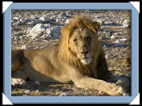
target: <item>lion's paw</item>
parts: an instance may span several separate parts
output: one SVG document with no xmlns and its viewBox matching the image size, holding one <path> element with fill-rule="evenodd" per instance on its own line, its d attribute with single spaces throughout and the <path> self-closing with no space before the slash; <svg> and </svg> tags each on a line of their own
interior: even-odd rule
<svg viewBox="0 0 142 106">
<path fill-rule="evenodd" d="M 118 96 L 122 96 L 125 92 L 125 90 L 120 86 L 119 85 L 117 91 L 116 91 Z"/>
<path fill-rule="evenodd" d="M 115 96 L 124 96 L 122 95 L 126 92 L 125 91 L 122 87 L 115 84 L 112 84 L 112 87 L 106 92 L 110 95 Z"/>
</svg>

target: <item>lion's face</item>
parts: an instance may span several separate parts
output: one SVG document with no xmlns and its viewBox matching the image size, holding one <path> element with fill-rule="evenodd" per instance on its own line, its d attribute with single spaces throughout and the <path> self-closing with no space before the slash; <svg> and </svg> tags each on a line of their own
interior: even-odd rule
<svg viewBox="0 0 142 106">
<path fill-rule="evenodd" d="M 60 45 L 62 52 L 63 53 L 67 55 L 65 56 L 69 59 L 67 60 L 76 60 L 76 59 L 80 61 L 83 65 L 85 65 L 90 64 L 94 59 L 96 51 L 97 53 L 98 43 L 98 39 L 97 35 L 98 31 L 100 28 L 100 23 L 99 23 L 96 21 L 91 21 L 90 19 L 86 18 L 83 16 L 79 17 L 81 16 L 78 15 L 73 18 L 73 19 L 70 23 L 62 28 L 61 31 L 62 35 L 61 33 Z"/>
<path fill-rule="evenodd" d="M 96 36 L 94 35 L 95 33 L 88 28 L 86 27 L 80 27 L 82 28 L 77 28 L 73 30 L 72 34 L 69 40 L 69 45 L 70 49 L 77 57 L 81 62 L 82 64 L 86 65 L 90 63 L 91 63 L 94 49 L 95 45 L 95 41 L 97 40 Z"/>
</svg>

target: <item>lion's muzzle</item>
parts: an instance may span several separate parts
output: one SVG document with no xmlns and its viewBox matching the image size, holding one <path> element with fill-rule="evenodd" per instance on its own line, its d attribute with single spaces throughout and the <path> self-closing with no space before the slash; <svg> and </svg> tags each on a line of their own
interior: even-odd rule
<svg viewBox="0 0 142 106">
<path fill-rule="evenodd" d="M 92 59 L 93 58 L 84 58 L 86 59 L 82 59 L 81 62 L 82 64 L 86 65 L 91 63 Z"/>
</svg>

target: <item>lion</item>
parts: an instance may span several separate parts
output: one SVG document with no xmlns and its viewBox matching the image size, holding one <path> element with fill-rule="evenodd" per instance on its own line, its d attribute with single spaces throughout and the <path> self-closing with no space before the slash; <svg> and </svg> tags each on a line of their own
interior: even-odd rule
<svg viewBox="0 0 142 106">
<path fill-rule="evenodd" d="M 21 80 L 25 80 L 28 78 L 32 80 L 44 82 L 48 82 L 69 83 L 74 83 L 76 87 L 92 89 L 102 91 L 108 94 L 113 96 L 122 95 L 128 87 L 129 85 L 129 81 L 127 78 L 113 75 L 108 69 L 107 62 L 106 64 L 105 54 L 101 44 L 98 39 L 98 32 L 101 26 L 99 22 L 95 21 L 93 21 L 89 18 L 85 16 L 83 16 L 75 15 L 71 21 L 61 29 L 61 34 L 59 42 L 59 44 L 52 46 L 40 49 L 15 50 L 12 50 L 12 84 L 15 84 L 14 80 L 18 81 L 16 83 Z"/>
</svg>

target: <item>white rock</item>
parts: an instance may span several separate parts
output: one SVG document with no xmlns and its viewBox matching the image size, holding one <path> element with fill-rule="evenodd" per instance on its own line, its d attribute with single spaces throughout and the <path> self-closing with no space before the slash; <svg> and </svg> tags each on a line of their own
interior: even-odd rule
<svg viewBox="0 0 142 106">
<path fill-rule="evenodd" d="M 130 94 L 124 93 L 123 92 L 123 96 L 130 96 Z"/>
<path fill-rule="evenodd" d="M 105 58 L 108 59 L 108 55 L 105 55 Z"/>
<path fill-rule="evenodd" d="M 22 45 L 21 49 L 26 49 L 27 48 L 26 45 Z"/>
<path fill-rule="evenodd" d="M 103 38 L 101 37 L 98 38 L 99 40 L 103 40 Z"/>
<path fill-rule="evenodd" d="M 72 16 L 73 14 L 73 12 L 69 10 L 70 11 L 66 11 L 66 16 Z"/>
<path fill-rule="evenodd" d="M 56 22 L 59 22 L 59 19 L 57 17 Z"/>
<path fill-rule="evenodd" d="M 27 94 L 30 93 L 30 90 L 25 90 L 26 95 Z"/>
<path fill-rule="evenodd" d="M 44 27 L 47 28 L 51 28 L 52 26 L 52 25 L 48 23 L 49 24 L 44 24 Z"/>
<path fill-rule="evenodd" d="M 120 31 L 118 35 L 122 35 L 122 31 L 121 33 Z"/>
<path fill-rule="evenodd" d="M 51 21 L 52 19 L 51 18 L 47 18 L 46 16 L 38 18 L 43 21 Z"/>
<path fill-rule="evenodd" d="M 64 92 L 59 95 L 60 96 L 67 96 L 67 92 Z"/>
<path fill-rule="evenodd" d="M 13 20 L 19 20 L 19 17 L 13 17 Z"/>
<path fill-rule="evenodd" d="M 32 37 L 33 40 L 35 38 L 41 36 L 45 34 L 45 26 L 42 24 L 37 24 L 31 29 L 30 34 Z"/>
<path fill-rule="evenodd" d="M 49 28 L 46 29 L 46 34 L 48 35 L 52 35 L 53 31 Z"/>
<path fill-rule="evenodd" d="M 115 37 L 117 34 L 118 33 L 114 33 Z"/>
<path fill-rule="evenodd" d="M 65 23 L 67 24 L 71 21 L 73 20 L 71 19 L 66 19 L 66 22 Z"/>
<path fill-rule="evenodd" d="M 103 47 L 106 47 L 106 45 L 103 45 Z"/>
<path fill-rule="evenodd" d="M 109 25 L 113 25 L 113 22 L 111 21 L 104 21 L 104 24 Z"/>
<path fill-rule="evenodd" d="M 104 31 L 102 32 L 106 34 L 106 31 Z"/>
<path fill-rule="evenodd" d="M 116 40 L 114 45 L 112 46 L 123 46 L 120 40 Z"/>
<path fill-rule="evenodd" d="M 123 42 L 124 42 L 128 40 L 129 39 L 124 38 L 119 40 Z"/>
<path fill-rule="evenodd" d="M 39 49 L 41 47 L 36 46 L 38 47 L 33 48 L 35 49 Z"/>
<path fill-rule="evenodd" d="M 130 20 L 127 20 L 127 19 L 123 21 L 123 28 L 129 28 L 130 26 Z"/>
<path fill-rule="evenodd" d="M 113 35 L 112 34 L 111 39 L 115 39 L 116 37 L 117 36 Z"/>
</svg>

